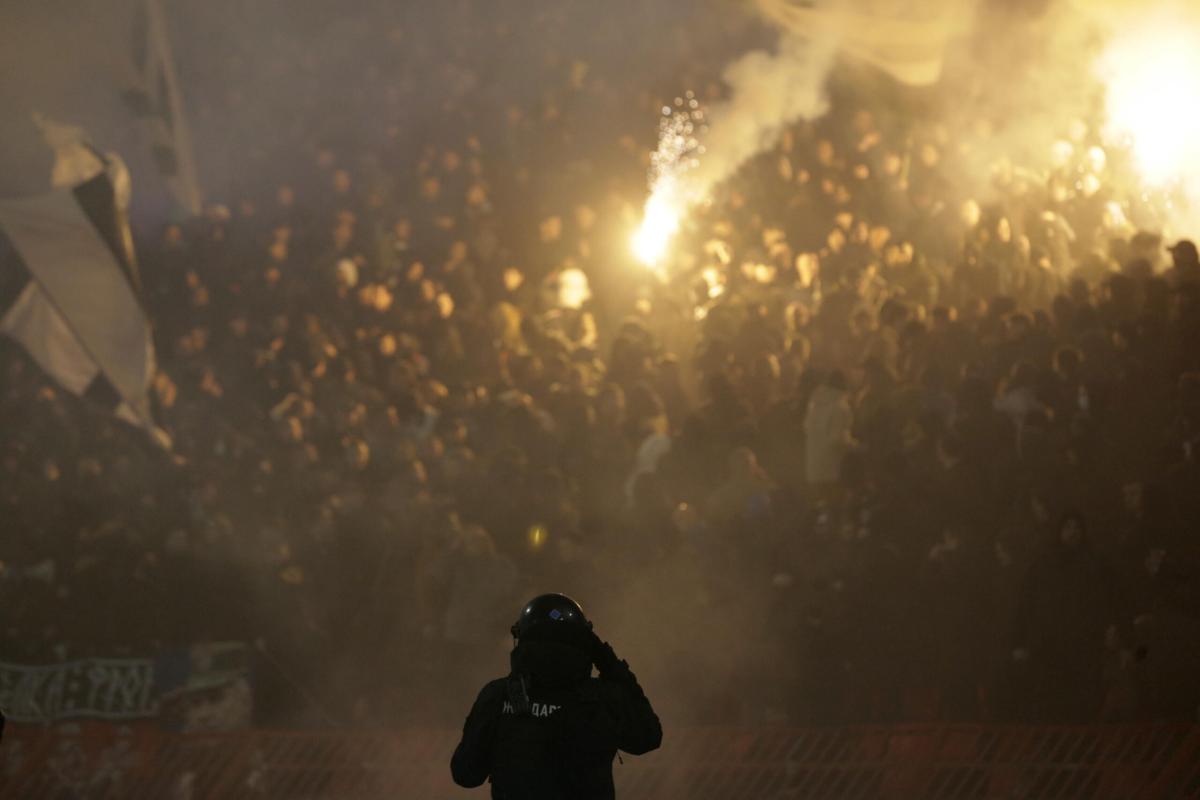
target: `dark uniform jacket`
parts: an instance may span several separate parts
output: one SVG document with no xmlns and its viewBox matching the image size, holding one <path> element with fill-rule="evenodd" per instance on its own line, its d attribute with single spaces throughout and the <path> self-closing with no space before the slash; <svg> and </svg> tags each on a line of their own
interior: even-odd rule
<svg viewBox="0 0 1200 800">
<path fill-rule="evenodd" d="M 590 677 L 590 659 L 572 648 L 541 642 L 522 643 L 513 653 L 513 674 L 489 683 L 482 689 L 464 725 L 463 737 L 452 758 L 450 767 L 456 784 L 471 788 L 491 780 L 493 800 L 613 800 L 615 796 L 611 765 L 618 749 L 638 756 L 661 746 L 661 724 L 626 662 L 618 660 L 606 644 L 597 658 L 599 678 Z M 528 710 L 522 708 L 524 696 L 529 698 Z M 524 679 L 526 692 L 522 695 L 519 681 Z"/>
</svg>

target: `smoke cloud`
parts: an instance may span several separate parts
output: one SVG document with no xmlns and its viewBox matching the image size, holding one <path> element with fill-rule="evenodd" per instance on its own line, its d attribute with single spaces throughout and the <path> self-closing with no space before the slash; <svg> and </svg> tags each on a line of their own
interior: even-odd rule
<svg viewBox="0 0 1200 800">
<path fill-rule="evenodd" d="M 652 158 L 651 193 L 647 201 L 642 225 L 632 240 L 634 255 L 653 268 L 660 262 L 688 210 L 707 200 L 712 189 L 731 175 L 750 158 L 774 145 L 788 125 L 800 119 L 819 116 L 827 110 L 826 83 L 837 52 L 837 38 L 832 35 L 809 35 L 783 35 L 775 52 L 756 50 L 740 57 L 726 68 L 721 78 L 731 89 L 729 99 L 709 109 L 710 126 L 693 135 L 695 116 L 684 107 L 682 116 L 664 108 L 667 117 L 660 129 L 659 148 Z M 688 105 L 693 108 L 698 104 L 693 98 Z"/>
<path fill-rule="evenodd" d="M 692 197 L 704 198 L 712 188 L 730 176 L 749 159 L 776 144 L 786 127 L 794 122 L 819 116 L 827 110 L 828 100 L 825 88 L 837 51 L 837 41 L 833 35 L 811 37 L 788 33 L 782 37 L 777 52 L 755 51 L 747 54 L 728 66 L 722 77 L 731 90 L 729 99 L 709 110 L 710 128 L 704 140 L 705 154 L 688 177 Z"/>
<path fill-rule="evenodd" d="M 708 126 L 694 151 L 682 141 L 679 130 L 666 125 L 655 159 L 651 193 L 642 227 L 634 238 L 634 251 L 647 263 L 657 263 L 687 208 L 705 201 L 714 187 L 735 173 L 747 160 L 775 145 L 786 128 L 797 121 L 819 117 L 828 110 L 827 82 L 841 54 L 888 71 L 901 82 L 924 85 L 935 82 L 940 74 L 946 43 L 965 28 L 976 4 L 937 2 L 915 8 L 889 0 L 867 3 L 850 0 L 828 0 L 815 6 L 790 5 L 786 0 L 757 0 L 758 11 L 782 30 L 775 51 L 755 50 L 735 60 L 721 75 L 730 92 L 727 100 L 707 110 Z M 690 127 L 681 136 L 691 136 Z"/>
<path fill-rule="evenodd" d="M 1026 177 L 1051 172 L 1065 142 L 1084 150 L 1091 141 L 1127 153 L 1132 175 L 1101 177 L 1122 182 L 1122 190 L 1140 195 L 1136 182 L 1161 196 L 1169 212 L 1168 227 L 1182 230 L 1200 224 L 1199 204 L 1188 189 L 1200 182 L 1200 78 L 1200 11 L 1187 2 L 1161 0 L 1148 6 L 1123 0 L 1064 0 L 1048 3 L 981 3 L 946 0 L 901 4 L 891 0 L 828 0 L 813 7 L 791 6 L 782 0 L 758 0 L 759 9 L 783 31 L 776 52 L 753 51 L 729 65 L 723 76 L 731 91 L 728 100 L 710 109 L 702 159 L 679 178 L 679 185 L 654 192 L 672 204 L 699 202 L 750 158 L 774 145 L 785 128 L 796 121 L 820 116 L 827 110 L 826 82 L 839 56 L 874 65 L 905 83 L 911 74 L 939 74 L 940 112 L 913 123 L 934 125 L 967 120 L 983 124 L 976 139 L 960 149 L 954 173 L 961 196 L 990 201 L 999 174 L 1024 171 Z M 1158 224 L 1145 215 L 1140 222 Z"/>
</svg>

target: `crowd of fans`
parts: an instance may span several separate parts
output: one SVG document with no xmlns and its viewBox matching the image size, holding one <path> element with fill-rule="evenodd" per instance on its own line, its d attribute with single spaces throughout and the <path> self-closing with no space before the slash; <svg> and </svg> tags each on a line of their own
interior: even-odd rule
<svg viewBox="0 0 1200 800">
<path fill-rule="evenodd" d="M 279 137 L 244 157 L 288 177 L 240 187 L 230 201 L 140 242 L 140 272 L 160 365 L 152 396 L 172 450 L 53 386 L 11 341 L 1 340 L 0 498 L 4 660 L 37 663 L 210 640 L 253 641 L 260 656 L 255 699 L 263 720 L 352 724 L 458 720 L 478 679 L 504 668 L 505 631 L 525 597 L 552 589 L 579 597 L 673 720 L 823 723 L 925 719 L 1194 719 L 1200 706 L 1197 440 L 1200 435 L 1200 266 L 1195 247 L 1130 229 L 1099 146 L 1078 130 L 1052 171 L 999 170 L 983 191 L 958 179 L 985 132 L 946 111 L 935 125 L 876 109 L 837 80 L 830 114 L 792 127 L 690 218 L 660 276 L 633 262 L 627 242 L 644 196 L 645 155 L 661 101 L 630 76 L 615 81 L 549 47 L 534 94 L 500 103 L 474 55 L 523 36 L 463 4 L 447 4 L 447 17 L 477 45 L 446 53 L 399 26 L 360 34 L 382 52 L 403 49 L 408 78 L 391 82 L 383 59 L 345 95 L 342 128 L 306 124 L 317 108 L 274 109 Z M 289 84 L 347 67 L 282 40 L 275 56 Z M 196 112 L 253 115 L 235 89 Z M 537 30 L 552 29 L 566 9 L 538 11 Z M 709 87 L 704 65 L 687 65 L 686 81 Z M 445 103 L 428 102 L 429 81 L 444 89 Z M 418 124 L 404 114 L 414 103 L 429 112 Z"/>
</svg>

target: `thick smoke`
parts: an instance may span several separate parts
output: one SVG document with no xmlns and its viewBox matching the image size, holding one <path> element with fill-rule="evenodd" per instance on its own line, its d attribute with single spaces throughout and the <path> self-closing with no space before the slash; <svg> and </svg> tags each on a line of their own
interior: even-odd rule
<svg viewBox="0 0 1200 800">
<path fill-rule="evenodd" d="M 727 66 L 722 78 L 730 90 L 728 99 L 708 110 L 709 129 L 702 138 L 703 156 L 695 166 L 685 165 L 673 173 L 656 175 L 646 216 L 660 233 L 672 233 L 682 207 L 704 202 L 713 188 L 730 176 L 749 159 L 773 146 L 788 126 L 796 122 L 821 116 L 828 108 L 827 83 L 841 53 L 856 53 L 873 62 L 897 61 L 900 66 L 911 67 L 913 46 L 893 41 L 899 31 L 920 32 L 921 37 L 943 40 L 968 24 L 976 3 L 950 3 L 940 0 L 918 8 L 888 0 L 870 3 L 851 0 L 828 0 L 813 9 L 803 9 L 801 18 L 789 18 L 786 10 L 772 12 L 767 4 L 760 4 L 765 16 L 782 24 L 776 51 L 754 50 Z M 872 33 L 865 37 L 853 27 L 870 20 Z M 927 41 L 915 44 L 918 51 L 927 46 Z"/>
<path fill-rule="evenodd" d="M 692 196 L 700 200 L 716 185 L 731 175 L 746 161 L 775 144 L 787 126 L 799 120 L 817 117 L 827 110 L 826 84 L 837 50 L 837 42 L 831 28 L 825 36 L 784 35 L 776 52 L 756 51 L 747 54 L 726 68 L 723 77 L 731 92 L 729 99 L 709 110 L 710 129 L 704 140 L 705 154 L 696 168 L 688 177 Z"/>
<path fill-rule="evenodd" d="M 800 119 L 819 116 L 827 110 L 826 82 L 839 46 L 831 25 L 827 30 L 808 31 L 804 36 L 789 34 L 782 37 L 775 52 L 755 50 L 737 59 L 724 70 L 722 78 L 731 91 L 728 99 L 712 108 L 707 115 L 711 126 L 702 130 L 698 142 L 693 135 L 693 122 L 701 124 L 697 115 L 671 115 L 660 130 L 659 148 L 652 158 L 651 194 L 646 204 L 643 222 L 632 242 L 634 252 L 646 265 L 657 265 L 689 209 L 707 200 L 712 189 L 734 173 L 747 160 L 774 145 L 788 125 Z M 692 99 L 689 104 L 694 109 L 698 102 Z"/>
<path fill-rule="evenodd" d="M 827 106 L 825 85 L 839 55 L 855 58 L 865 55 L 861 32 L 849 27 L 856 20 L 876 24 L 920 22 L 932 34 L 941 20 L 949 31 L 945 73 L 934 94 L 941 99 L 912 122 L 930 129 L 942 123 L 960 131 L 968 121 L 979 130 L 972 141 L 958 143 L 955 166 L 946 165 L 960 196 L 988 202 L 1014 174 L 1036 181 L 1062 167 L 1056 161 L 1068 143 L 1080 154 L 1098 142 L 1128 163 L 1127 175 L 1101 170 L 1098 180 L 1118 182 L 1117 192 L 1137 196 L 1144 190 L 1169 199 L 1168 227 L 1180 230 L 1196 227 L 1200 203 L 1190 196 L 1188 186 L 1200 184 L 1200 78 L 1194 79 L 1200 64 L 1200 10 L 1182 0 L 1162 0 L 1146 5 L 1121 0 L 1006 3 L 945 0 L 900 4 L 892 0 L 828 0 L 802 18 L 824 20 L 822 28 L 782 32 L 777 52 L 754 51 L 728 66 L 723 76 L 731 91 L 727 101 L 709 110 L 704 157 L 669 192 L 656 187 L 657 199 L 671 205 L 698 203 L 750 158 L 774 145 L 784 128 L 794 122 L 823 114 Z M 878 64 L 906 51 L 892 51 L 888 39 L 868 36 L 866 49 L 879 50 L 869 61 Z M 1158 225 L 1154 214 L 1133 212 L 1135 222 Z"/>
</svg>

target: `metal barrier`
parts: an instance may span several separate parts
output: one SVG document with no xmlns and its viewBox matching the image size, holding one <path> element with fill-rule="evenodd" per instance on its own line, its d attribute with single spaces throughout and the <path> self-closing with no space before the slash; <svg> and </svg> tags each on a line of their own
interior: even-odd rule
<svg viewBox="0 0 1200 800">
<path fill-rule="evenodd" d="M 1200 798 L 1200 727 L 1181 725 L 1042 727 L 974 725 L 923 725 L 805 730 L 776 728 L 667 730 L 663 750 L 613 766 L 621 800 L 854 800 L 1031 799 L 1144 800 Z M 0 746 L 0 797 L 26 800 L 136 798 L 194 800 L 286 798 L 290 800 L 365 800 L 487 798 L 487 789 L 466 791 L 450 783 L 447 763 L 459 736 L 457 731 L 419 730 L 362 733 L 253 731 L 219 735 L 166 735 L 148 723 L 134 726 L 87 722 L 58 724 L 47 728 L 14 727 Z"/>
</svg>

